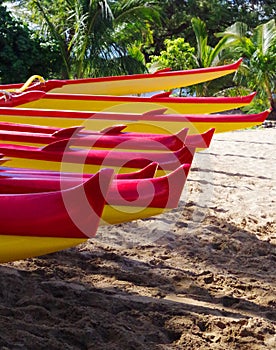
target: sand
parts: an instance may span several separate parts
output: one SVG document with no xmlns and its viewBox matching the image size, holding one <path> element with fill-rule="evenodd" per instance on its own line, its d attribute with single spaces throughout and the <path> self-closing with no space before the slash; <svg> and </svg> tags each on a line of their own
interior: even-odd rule
<svg viewBox="0 0 276 350">
<path fill-rule="evenodd" d="M 42 257 L 0 265 L 0 349 L 92 349 L 136 349 L 245 349 L 276 349 L 276 154 L 276 129 L 256 129 L 215 135 L 210 149 L 197 154 L 178 208 L 172 212 L 150 219 L 117 226 L 100 228 L 97 237 L 81 246 Z"/>
</svg>

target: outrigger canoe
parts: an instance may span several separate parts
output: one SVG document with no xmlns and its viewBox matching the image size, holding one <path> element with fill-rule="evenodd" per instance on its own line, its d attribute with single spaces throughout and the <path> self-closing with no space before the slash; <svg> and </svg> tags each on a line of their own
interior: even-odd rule
<svg viewBox="0 0 276 350">
<path fill-rule="evenodd" d="M 189 170 L 191 164 L 184 164 L 174 171 L 167 175 L 155 178 L 139 179 L 114 179 L 106 196 L 106 205 L 103 212 L 100 225 L 112 224 L 116 224 L 158 215 L 166 211 L 177 207 Z M 70 188 L 78 185 L 82 182 L 87 180 L 80 177 L 72 176 L 65 176 L 62 174 L 48 176 L 47 174 L 16 173 L 0 172 L 0 191 L 11 194 L 18 193 L 27 193 L 44 192 Z"/>
<path fill-rule="evenodd" d="M 41 146 L 57 141 L 62 140 L 71 136 L 70 142 L 74 146 L 109 149 L 111 148 L 132 150 L 150 150 L 148 151 L 158 150 L 162 151 L 169 150 L 174 151 L 183 147 L 188 131 L 186 127 L 176 135 L 152 134 L 146 134 L 147 137 L 130 133 L 124 133 L 120 132 L 126 127 L 123 125 L 116 126 L 100 133 L 77 132 L 79 128 L 76 128 L 74 133 L 72 133 L 72 128 L 66 129 L 54 129 L 53 133 L 49 134 L 47 128 L 41 128 L 45 133 L 37 133 L 21 131 L 21 124 L 14 124 L 14 128 L 20 131 L 16 131 L 2 130 L 0 122 L 0 139 L 1 143 L 11 142 L 15 144 L 19 144 Z M 206 140 L 208 143 L 212 135 L 210 137 L 207 135 L 202 136 L 202 141 Z M 38 127 L 34 128 L 37 132 Z"/>
<path fill-rule="evenodd" d="M 0 118 L 1 122 L 34 124 L 42 126 L 53 126 L 56 128 L 64 128 L 80 126 L 88 130 L 100 131 L 112 126 L 117 123 L 127 125 L 123 132 L 129 132 L 163 134 L 175 134 L 184 128 L 189 128 L 189 134 L 197 134 L 205 132 L 208 128 L 215 128 L 217 133 L 224 132 L 246 128 L 261 124 L 267 117 L 271 111 L 267 110 L 261 113 L 255 114 L 238 114 L 232 115 L 222 114 L 204 115 L 206 114 L 196 115 L 188 115 L 162 114 L 165 109 L 156 110 L 143 114 L 122 114 L 103 112 L 98 113 L 79 111 L 67 111 L 35 109 L 13 108 L 0 108 Z"/>
<path fill-rule="evenodd" d="M 24 124 L 0 123 L 0 139 L 1 143 L 8 143 L 41 146 L 72 136 L 70 140 L 73 146 L 107 149 L 111 148 L 133 150 L 158 150 L 162 151 L 167 150 L 175 151 L 183 147 L 185 142 L 185 146 L 193 146 L 197 148 L 205 148 L 209 147 L 215 128 L 211 129 L 202 134 L 187 135 L 189 129 L 185 128 L 175 135 L 154 134 L 136 133 L 126 133 L 122 132 L 126 125 L 120 125 L 109 128 L 100 132 L 86 132 L 79 128 L 58 129 L 56 128 L 33 126 Z"/>
<path fill-rule="evenodd" d="M 0 197 L 0 263 L 41 255 L 60 250 L 80 244 L 96 234 L 105 203 L 105 198 L 112 179 L 113 170 L 109 169 L 104 169 L 84 183 L 73 188 L 49 192 L 45 192 L 25 194 L 5 194 L 5 190 L 2 186 Z"/>
<path fill-rule="evenodd" d="M 95 173 L 103 167 L 109 167 L 115 170 L 116 173 L 126 173 L 141 169 L 153 162 L 158 162 L 159 166 L 157 172 L 158 176 L 164 175 L 165 172 L 174 170 L 182 164 L 186 163 L 191 164 L 195 150 L 195 148 L 183 146 L 180 150 L 173 152 L 170 151 L 166 152 L 131 152 L 108 150 L 95 150 L 75 148 L 70 148 L 70 140 L 65 139 L 47 145 L 41 148 L 37 147 L 8 144 L 0 144 L 0 152 L 11 159 L 5 163 L 10 167 L 28 168 L 44 170 L 53 170 L 69 172 L 78 172 L 83 173 L 88 172 Z"/>
<path fill-rule="evenodd" d="M 52 109 L 57 110 L 96 111 L 100 111 L 122 113 L 143 113 L 148 112 L 154 109 L 166 108 L 166 114 L 206 114 L 220 112 L 234 109 L 249 105 L 255 96 L 255 92 L 247 96 L 227 97 L 174 97 L 170 96 L 170 92 L 155 95 L 151 97 L 117 96 L 105 95 L 96 95 L 52 94 L 47 93 L 42 97 L 36 98 L 34 94 L 34 101 L 16 105 L 22 108 Z"/>
<path fill-rule="evenodd" d="M 53 80 L 45 81 L 39 76 L 33 76 L 24 84 L 0 85 L 0 89 L 4 90 L 21 91 L 29 90 L 33 89 L 53 92 L 54 93 L 92 94 L 96 95 L 98 94 L 102 95 L 107 94 L 115 95 L 138 94 L 154 91 L 163 90 L 170 90 L 174 88 L 188 86 L 215 79 L 235 72 L 240 66 L 242 59 L 240 59 L 234 63 L 226 65 L 213 67 L 187 70 L 177 71 L 170 71 L 170 69 L 164 69 L 151 74 L 140 74 L 94 78 L 67 80 Z M 37 78 L 40 81 L 36 82 Z"/>
<path fill-rule="evenodd" d="M 74 177 L 78 179 L 87 180 L 95 174 L 87 173 L 63 172 L 47 170 L 42 170 L 27 168 L 17 168 L 13 167 L 1 166 L 0 169 L 0 176 L 5 177 L 19 175 L 26 176 L 24 175 L 35 176 L 41 176 L 43 175 L 48 177 L 55 176 L 53 177 L 70 178 Z M 153 162 L 145 167 L 137 171 L 127 173 L 119 174 L 114 174 L 114 179 L 120 180 L 125 179 L 139 179 L 152 178 L 156 176 L 156 172 L 158 167 L 158 163 Z M 6 162 L 11 159 L 4 158 L 4 155 L 0 155 L 1 158 L 0 161 L 3 160 Z"/>
</svg>

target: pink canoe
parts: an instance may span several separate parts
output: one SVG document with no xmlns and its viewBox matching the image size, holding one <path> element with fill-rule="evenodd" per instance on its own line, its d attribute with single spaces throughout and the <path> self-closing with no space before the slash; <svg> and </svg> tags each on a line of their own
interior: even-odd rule
<svg viewBox="0 0 276 350">
<path fill-rule="evenodd" d="M 24 144 L 33 144 L 44 145 L 71 137 L 70 142 L 73 146 L 94 147 L 109 149 L 110 148 L 130 149 L 143 150 L 177 150 L 183 147 L 188 131 L 187 127 L 181 131 L 176 135 L 165 135 L 149 134 L 145 137 L 139 135 L 135 136 L 130 133 L 124 133 L 120 132 L 126 127 L 123 125 L 113 127 L 98 133 L 78 132 L 80 128 L 76 128 L 74 133 L 74 128 L 55 130 L 51 135 L 47 129 L 41 127 L 42 131 L 48 131 L 44 133 L 33 132 L 31 126 L 29 132 L 22 131 L 21 125 L 15 124 L 13 131 L 5 130 L 1 130 L 1 122 L 0 124 L 0 141 L 13 142 Z M 208 134 L 204 136 L 207 142 L 213 136 Z M 38 131 L 38 127 L 33 128 Z M 202 136 L 202 142 L 204 139 Z"/>
<path fill-rule="evenodd" d="M 106 196 L 106 203 L 110 205 L 122 205 L 146 207 L 167 208 L 176 208 L 191 164 L 182 164 L 179 168 L 167 175 L 155 178 L 139 179 L 114 179 Z M 0 173 L 0 193 L 7 194 L 31 193 L 57 191 L 66 189 L 77 186 L 88 180 L 75 176 L 65 176 L 61 173 L 56 175 L 49 176 L 46 174 L 11 173 L 6 171 L 5 173 Z"/>
<path fill-rule="evenodd" d="M 106 196 L 106 203 L 101 220 L 100 225 L 116 224 L 149 217 L 163 213 L 163 212 L 177 207 L 188 173 L 190 166 L 189 164 L 184 164 L 174 171 L 167 175 L 161 177 L 144 179 L 133 179 L 113 180 L 109 190 Z M 5 172 L 4 174 L 0 173 L 0 192 L 8 193 L 11 195 L 20 193 L 24 196 L 25 193 L 34 193 L 44 191 L 63 190 L 81 183 L 86 180 L 75 176 L 67 177 L 62 173 L 55 176 L 50 176 L 43 174 L 11 173 Z"/>
<path fill-rule="evenodd" d="M 103 169 L 89 180 L 72 188 L 59 190 L 46 193 L 43 192 L 34 194 L 6 194 L 4 186 L 2 188 L 0 198 L 0 219 L 1 223 L 0 230 L 0 235 L 14 235 L 44 237 L 88 238 L 95 235 L 104 208 L 105 200 L 112 177 L 113 173 L 112 169 Z M 78 225 L 74 223 L 77 219 Z"/>
<path fill-rule="evenodd" d="M 26 175 L 31 176 L 44 175 L 50 177 L 52 176 L 65 178 L 69 177 L 73 177 L 79 179 L 87 180 L 95 174 L 68 172 L 63 172 L 47 170 L 37 170 L 29 168 L 19 168 L 3 166 L 0 169 L 0 176 L 5 177 L 9 176 L 20 175 L 24 176 Z M 158 166 L 159 163 L 153 162 L 148 165 L 140 170 L 132 172 L 119 174 L 114 174 L 114 179 L 140 179 L 151 178 L 155 177 Z M 11 159 L 8 158 L 4 158 L 4 155 L 0 155 L 0 164 L 3 164 Z"/>
<path fill-rule="evenodd" d="M 70 140 L 62 140 L 49 144 L 42 148 L 37 147 L 6 144 L 0 144 L 0 153 L 12 158 L 8 162 L 8 166 L 12 166 L 25 168 L 29 168 L 75 172 L 81 172 L 85 169 L 90 169 L 83 172 L 96 172 L 102 167 L 111 167 L 118 172 L 126 173 L 143 168 L 153 162 L 158 162 L 160 171 L 172 170 L 176 169 L 179 165 L 186 163 L 191 164 L 195 150 L 195 148 L 183 146 L 180 150 L 173 152 L 130 152 L 107 150 L 94 150 L 70 148 Z M 71 169 L 67 171 L 67 165 Z"/>
<path fill-rule="evenodd" d="M 170 150 L 174 151 L 180 149 L 184 145 L 204 148 L 209 147 L 211 140 L 215 130 L 211 129 L 202 134 L 187 135 L 189 129 L 185 128 L 175 135 L 131 133 L 122 132 L 126 126 L 120 125 L 108 128 L 99 132 L 93 132 L 83 131 L 80 127 L 72 128 L 67 128 L 61 129 L 50 127 L 44 127 L 21 124 L 5 123 L 0 123 L 0 141 L 30 144 L 36 144 L 40 145 L 47 144 L 66 138 L 71 138 L 71 145 L 76 146 L 107 148 L 131 149 L 144 150 Z"/>
</svg>

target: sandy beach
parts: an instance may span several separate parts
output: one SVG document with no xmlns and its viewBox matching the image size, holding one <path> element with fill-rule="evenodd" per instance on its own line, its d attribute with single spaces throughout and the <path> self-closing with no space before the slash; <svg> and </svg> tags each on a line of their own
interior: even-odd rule
<svg viewBox="0 0 276 350">
<path fill-rule="evenodd" d="M 41 257 L 0 265 L 0 350 L 32 349 L 47 350 L 87 349 L 92 350 L 149 350 L 153 349 L 248 350 L 276 349 L 276 128 L 260 128 L 215 135 L 210 148 L 197 154 L 178 208 L 170 212 L 157 217 L 116 226 L 99 228 L 97 237 L 78 247 Z"/>
</svg>

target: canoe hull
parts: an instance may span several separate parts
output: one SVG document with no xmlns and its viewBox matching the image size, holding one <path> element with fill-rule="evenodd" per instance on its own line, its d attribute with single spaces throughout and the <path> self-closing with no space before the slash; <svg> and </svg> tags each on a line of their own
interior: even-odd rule
<svg viewBox="0 0 276 350">
<path fill-rule="evenodd" d="M 21 236 L 0 235 L 0 263 L 4 263 L 28 258 L 39 256 L 51 253 L 72 247 L 76 246 L 87 241 L 87 239 L 71 238 L 38 237 Z"/>
<path fill-rule="evenodd" d="M 140 120 L 139 122 L 128 122 L 125 131 L 128 132 L 137 132 L 167 134 L 173 134 L 178 132 L 183 128 L 189 128 L 189 134 L 193 134 L 204 133 L 207 129 L 214 128 L 216 133 L 222 133 L 251 127 L 262 124 L 262 121 L 253 121 L 235 122 L 231 121 L 227 122 L 218 122 L 214 121 L 206 122 L 193 122 L 193 123 L 186 121 L 160 121 L 154 120 L 150 121 Z M 83 125 L 86 129 L 91 130 L 99 131 L 106 127 L 112 126 L 114 123 L 125 123 L 125 120 L 104 120 L 90 119 L 87 121 L 80 119 L 70 119 L 48 118 L 31 117 L 5 116 L 0 113 L 1 121 L 19 123 L 35 124 L 45 126 L 50 126 L 62 128 L 65 127 L 71 127 L 77 125 Z"/>
<path fill-rule="evenodd" d="M 100 111 L 116 113 L 137 113 L 137 114 L 149 112 L 153 110 L 165 108 L 167 109 L 166 114 L 204 114 L 215 113 L 234 109 L 246 106 L 251 102 L 251 98 L 175 98 L 171 97 L 167 98 L 128 98 L 108 96 L 96 96 L 80 95 L 79 99 L 77 95 L 49 94 L 41 98 L 34 101 L 18 105 L 18 107 L 23 108 L 63 110 L 88 111 Z"/>
<path fill-rule="evenodd" d="M 35 83 L 28 89 L 34 89 L 48 91 L 56 93 L 90 94 L 97 95 L 108 94 L 115 95 L 138 94 L 161 90 L 170 90 L 174 88 L 188 86 L 215 79 L 235 72 L 241 64 L 242 58 L 231 64 L 227 65 L 205 68 L 180 71 L 170 71 L 164 70 L 151 74 L 138 74 L 122 76 L 67 80 L 52 80 L 41 83 Z M 15 84 L 11 85 L 4 85 L 0 86 L 0 89 L 21 89 L 24 84 Z"/>
<path fill-rule="evenodd" d="M 257 120 L 234 121 L 229 118 L 229 122 L 220 122 L 215 120 L 209 121 L 204 121 L 190 122 L 184 119 L 176 121 L 163 118 L 163 120 L 136 120 L 126 122 L 123 118 L 122 120 L 106 119 L 89 119 L 87 120 L 75 118 L 68 119 L 64 118 L 56 118 L 34 117 L 10 115 L 4 115 L 0 113 L 0 117 L 3 122 L 21 123 L 45 126 L 51 126 L 59 128 L 65 128 L 80 125 L 84 126 L 88 130 L 100 131 L 104 128 L 109 127 L 117 123 L 119 124 L 126 123 L 126 132 L 137 132 L 165 134 L 174 134 L 185 128 L 189 128 L 189 134 L 195 134 L 202 133 L 211 128 L 216 128 L 215 132 L 219 133 L 243 129 L 262 124 L 261 120 L 255 121 Z M 265 120 L 266 116 L 262 119 Z"/>
<path fill-rule="evenodd" d="M 178 206 L 179 199 L 183 190 L 190 167 L 191 166 L 186 164 L 181 166 L 173 172 L 166 176 L 146 179 L 118 180 L 113 181 L 105 198 L 105 205 L 101 219 L 101 224 L 114 224 L 121 223 L 161 214 L 166 210 L 172 209 Z M 54 175 L 25 173 L 16 173 L 4 171 L 0 175 L 0 191 L 10 195 L 17 194 L 48 192 L 63 190 L 80 185 L 84 180 L 80 177 L 60 175 Z"/>
</svg>

